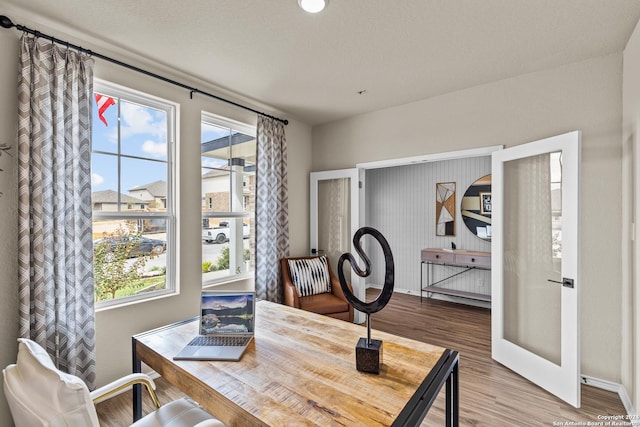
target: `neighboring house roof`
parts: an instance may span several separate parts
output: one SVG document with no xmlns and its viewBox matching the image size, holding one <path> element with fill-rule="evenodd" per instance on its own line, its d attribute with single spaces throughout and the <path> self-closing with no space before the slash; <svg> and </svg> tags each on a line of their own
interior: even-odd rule
<svg viewBox="0 0 640 427">
<path fill-rule="evenodd" d="M 135 191 L 146 190 L 154 197 L 159 197 L 166 198 L 167 194 L 167 184 L 164 180 L 159 180 L 154 182 L 137 186 L 129 189 L 129 192 Z"/>
<path fill-rule="evenodd" d="M 92 192 L 92 203 L 107 203 L 118 204 L 118 193 L 113 190 L 104 190 L 102 191 Z M 124 194 L 120 194 L 120 203 L 128 203 L 145 204 L 149 202 L 136 198 Z"/>
</svg>

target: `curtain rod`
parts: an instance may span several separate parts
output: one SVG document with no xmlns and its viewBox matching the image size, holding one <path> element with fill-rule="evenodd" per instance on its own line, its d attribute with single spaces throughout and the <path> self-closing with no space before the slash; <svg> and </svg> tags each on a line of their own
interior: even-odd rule
<svg viewBox="0 0 640 427">
<path fill-rule="evenodd" d="M 13 27 L 21 31 L 34 35 L 38 37 L 47 39 L 53 42 L 81 52 L 138 72 L 146 75 L 180 87 L 190 91 L 190 97 L 193 98 L 193 93 L 201 94 L 215 99 L 245 110 L 282 122 L 284 125 L 288 125 L 288 120 L 279 118 L 254 109 L 238 103 L 201 90 L 151 72 L 98 53 L 92 51 L 40 32 L 18 24 L 14 24 L 8 16 L 0 15 L 0 26 L 9 29 Z"/>
</svg>

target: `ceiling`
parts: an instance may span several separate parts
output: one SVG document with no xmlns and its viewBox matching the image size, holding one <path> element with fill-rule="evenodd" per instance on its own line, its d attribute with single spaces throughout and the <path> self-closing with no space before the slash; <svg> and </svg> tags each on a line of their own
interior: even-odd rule
<svg viewBox="0 0 640 427">
<path fill-rule="evenodd" d="M 640 15 L 640 0 L 332 0 L 324 11 L 314 15 L 302 11 L 295 0 L 7 0 L 3 0 L 0 12 L 22 25 L 10 11 L 70 34 L 87 34 L 87 40 L 101 40 L 114 47 L 114 53 L 126 48 L 131 56 L 154 61 L 276 109 L 279 117 L 296 118 L 312 125 L 322 124 L 358 114 L 407 103 L 490 82 L 590 58 L 622 51 Z"/>
</svg>

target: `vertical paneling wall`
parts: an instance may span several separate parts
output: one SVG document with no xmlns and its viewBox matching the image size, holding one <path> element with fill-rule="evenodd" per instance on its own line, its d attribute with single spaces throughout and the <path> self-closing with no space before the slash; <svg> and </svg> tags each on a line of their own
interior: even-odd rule
<svg viewBox="0 0 640 427">
<path fill-rule="evenodd" d="M 389 242 L 394 257 L 395 267 L 395 290 L 415 294 L 420 294 L 420 269 L 423 267 L 426 281 L 426 266 L 421 267 L 420 258 L 421 248 L 451 248 L 451 242 L 455 243 L 458 249 L 490 252 L 491 244 L 473 235 L 464 224 L 460 212 L 460 203 L 467 188 L 477 179 L 491 172 L 491 158 L 487 155 L 482 157 L 434 162 L 367 170 L 366 175 L 366 224 L 379 230 Z M 436 202 L 436 183 L 456 182 L 456 215 L 455 236 L 436 236 L 435 220 Z M 438 286 L 490 294 L 490 271 L 471 271 L 444 282 Z M 381 286 L 384 282 L 384 259 L 374 240 L 367 240 L 366 244 L 373 266 L 373 271 L 366 283 L 370 286 Z M 433 269 L 436 281 L 460 269 L 439 266 Z"/>
</svg>

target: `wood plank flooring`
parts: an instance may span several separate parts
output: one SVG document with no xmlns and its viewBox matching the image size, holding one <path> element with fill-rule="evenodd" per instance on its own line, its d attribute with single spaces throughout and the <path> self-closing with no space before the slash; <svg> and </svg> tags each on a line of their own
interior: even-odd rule
<svg viewBox="0 0 640 427">
<path fill-rule="evenodd" d="M 372 316 L 372 328 L 413 339 L 457 350 L 460 354 L 460 425 L 493 427 L 510 426 L 535 426 L 572 425 L 584 425 L 601 421 L 598 416 L 626 414 L 617 394 L 582 385 L 582 408 L 576 409 L 519 376 L 491 359 L 490 330 L 490 310 L 424 298 L 422 304 L 419 297 L 395 293 L 386 308 Z M 131 421 L 131 393 L 127 392 L 97 405 L 101 426 L 108 427 L 128 426 Z M 444 422 L 444 390 L 421 425 L 426 426 L 442 426 Z M 181 392 L 160 378 L 156 381 L 160 401 L 165 403 L 182 396 Z M 370 288 L 367 292 L 367 299 L 374 299 L 379 291 Z M 144 408 L 145 413 L 152 410 L 151 402 L 145 395 Z"/>
</svg>

